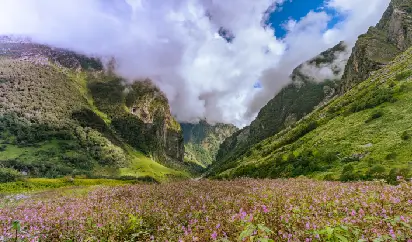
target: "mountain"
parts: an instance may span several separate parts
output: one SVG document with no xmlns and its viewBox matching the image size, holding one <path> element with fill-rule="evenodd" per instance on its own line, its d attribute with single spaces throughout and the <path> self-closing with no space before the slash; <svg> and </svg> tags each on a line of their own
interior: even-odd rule
<svg viewBox="0 0 412 242">
<path fill-rule="evenodd" d="M 230 178 L 243 176 L 260 177 L 296 177 L 301 175 L 328 180 L 340 180 L 344 181 L 364 179 L 385 179 L 396 182 L 397 176 L 410 177 L 412 165 L 410 161 L 411 152 L 412 118 L 411 114 L 412 100 L 412 49 L 407 49 L 410 44 L 410 23 L 412 14 L 410 1 L 393 0 L 378 26 L 370 29 L 366 35 L 360 36 L 345 68 L 339 96 L 320 106 L 302 119 L 263 141 L 253 143 L 251 147 L 230 156 L 223 155 L 232 151 L 228 149 L 220 149 L 217 164 L 209 172 L 209 176 L 221 178 Z M 223 148 L 232 142 L 230 137 L 224 143 Z M 287 108 L 279 103 L 278 109 Z"/>
<path fill-rule="evenodd" d="M 188 168 L 184 162 L 184 145 L 182 132 L 180 126 L 171 115 L 168 102 L 163 93 L 148 80 L 129 83 L 110 72 L 105 72 L 100 61 L 73 52 L 6 37 L 1 37 L 0 43 L 0 167 L 11 168 L 35 177 L 54 177 L 66 175 L 84 175 L 92 177 L 137 177 L 161 180 L 171 177 L 187 177 Z"/>
<path fill-rule="evenodd" d="M 390 63 L 395 57 L 412 46 L 412 2 L 409 0 L 392 0 L 379 23 L 374 27 L 370 27 L 367 33 L 360 36 L 354 47 L 345 70 L 339 92 L 342 94 L 358 83 L 368 78 L 371 72 L 375 71 Z"/>
<path fill-rule="evenodd" d="M 181 125 L 183 132 L 185 147 L 185 159 L 189 162 L 193 163 L 198 164 L 204 168 L 210 165 L 214 162 L 217 152 L 221 143 L 228 137 L 238 130 L 234 125 L 217 123 L 219 124 L 212 125 L 203 120 L 196 124 L 188 123 L 181 123 Z"/>
<path fill-rule="evenodd" d="M 238 131 L 224 141 L 218 152 L 215 166 L 217 167 L 230 160 L 236 159 L 249 150 L 255 144 L 263 140 L 276 134 L 282 130 L 292 125 L 316 108 L 326 102 L 333 97 L 339 84 L 339 80 L 342 74 L 349 55 L 348 49 L 345 43 L 341 42 L 339 44 L 297 67 L 291 75 L 292 83 L 282 89 L 266 106 L 262 108 L 257 117 L 248 127 Z"/>
<path fill-rule="evenodd" d="M 409 177 L 412 166 L 410 161 L 412 146 L 411 138 L 412 132 L 412 48 L 398 57 L 390 64 L 374 73 L 370 78 L 355 86 L 343 95 L 335 99 L 325 106 L 316 110 L 291 127 L 257 144 L 240 156 L 223 164 L 211 173 L 214 177 L 227 177 L 231 178 L 241 176 L 264 177 L 296 177 L 301 175 L 330 180 L 348 180 L 386 178 L 393 181 L 398 176 Z"/>
</svg>

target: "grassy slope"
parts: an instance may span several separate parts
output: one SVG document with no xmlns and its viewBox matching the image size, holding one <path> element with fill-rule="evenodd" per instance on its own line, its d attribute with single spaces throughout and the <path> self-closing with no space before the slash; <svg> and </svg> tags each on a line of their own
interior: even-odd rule
<svg viewBox="0 0 412 242">
<path fill-rule="evenodd" d="M 128 162 L 119 169 L 108 166 L 96 165 L 96 161 L 90 161 L 94 167 L 90 174 L 98 176 L 108 176 L 112 177 L 125 176 L 148 176 L 161 181 L 171 177 L 189 177 L 186 173 L 167 168 L 140 153 L 121 142 L 109 128 L 111 121 L 108 115 L 97 108 L 88 89 L 87 73 L 81 72 L 75 72 L 70 69 L 58 67 L 53 65 L 49 66 L 36 65 L 28 62 L 15 61 L 2 57 L 0 69 L 3 87 L 0 87 L 2 102 L 0 114 L 22 113 L 26 120 L 28 116 L 34 117 L 32 121 L 55 125 L 49 129 L 53 130 L 57 127 L 71 133 L 73 128 L 80 127 L 78 123 L 71 118 L 72 112 L 85 108 L 92 110 L 106 125 L 107 134 L 99 133 L 98 135 L 104 142 L 117 149 L 122 148 Z M 64 175 L 79 167 L 68 164 L 62 159 L 63 154 L 74 157 L 83 156 L 90 160 L 96 159 L 87 155 L 89 148 L 83 146 L 76 138 L 67 140 L 52 135 L 44 140 L 34 142 L 26 146 L 12 141 L 16 139 L 7 126 L 1 126 L 0 147 L 0 161 L 2 165 L 10 163 L 15 166 L 17 161 L 19 167 L 39 167 L 42 175 L 54 177 L 59 174 Z M 43 170 L 54 169 L 53 165 L 62 169 L 52 173 Z M 31 126 L 24 124 L 26 129 Z M 103 145 L 103 149 L 109 148 Z M 38 131 L 34 131 L 35 136 Z"/>
<path fill-rule="evenodd" d="M 140 152 L 136 151 L 129 147 L 126 148 L 130 156 L 131 161 L 129 166 L 124 168 L 120 168 L 120 172 L 121 176 L 127 176 L 148 177 L 152 177 L 158 180 L 162 181 L 165 179 L 173 177 L 189 177 L 188 173 L 181 171 L 177 171 L 164 166 L 154 161 L 150 158 L 145 156 Z"/>
<path fill-rule="evenodd" d="M 390 168 L 411 168 L 412 143 L 408 137 L 412 130 L 412 82 L 410 78 L 412 67 L 412 49 L 404 53 L 388 66 L 374 73 L 372 77 L 357 86 L 344 95 L 332 101 L 323 108 L 316 110 L 292 127 L 254 146 L 249 152 L 235 160 L 230 160 L 219 169 L 213 170 L 214 174 L 223 177 L 243 176 L 274 177 L 286 177 L 304 175 L 319 178 L 338 179 L 341 175 L 343 168 L 349 164 L 353 167 L 358 178 L 370 178 L 374 175 L 388 175 Z M 386 171 L 374 172 L 379 174 L 373 174 L 373 168 L 384 166 Z"/>
</svg>

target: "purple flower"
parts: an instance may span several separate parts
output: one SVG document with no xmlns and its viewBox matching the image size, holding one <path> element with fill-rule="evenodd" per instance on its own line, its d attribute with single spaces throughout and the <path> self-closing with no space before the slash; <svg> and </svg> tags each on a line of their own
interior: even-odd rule
<svg viewBox="0 0 412 242">
<path fill-rule="evenodd" d="M 216 240 L 217 236 L 217 232 L 215 231 L 211 234 L 211 238 L 214 240 Z"/>
</svg>

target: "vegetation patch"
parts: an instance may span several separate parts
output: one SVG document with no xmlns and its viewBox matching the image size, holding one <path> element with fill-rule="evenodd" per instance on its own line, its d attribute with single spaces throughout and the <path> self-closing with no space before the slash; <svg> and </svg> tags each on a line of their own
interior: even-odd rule
<svg viewBox="0 0 412 242">
<path fill-rule="evenodd" d="M 12 181 L 4 183 L 0 183 L 0 194 L 6 194 L 21 193 L 30 192 L 68 187 L 96 186 L 97 185 L 113 186 L 131 184 L 136 183 L 144 180 L 130 179 L 117 180 L 111 179 L 93 179 L 77 178 L 67 177 L 58 179 L 38 178 L 32 178 L 24 179 L 20 176 L 20 181 Z M 147 179 L 146 182 L 150 180 Z"/>
<path fill-rule="evenodd" d="M 189 181 L 157 185 L 131 185 L 111 187 L 101 187 L 80 192 L 49 193 L 42 196 L 33 196 L 28 199 L 23 198 L 17 203 L 0 207 L 0 232 L 4 240 L 35 241 L 71 241 L 75 240 L 86 241 L 219 241 L 406 241 L 412 237 L 412 196 L 410 192 L 412 183 L 403 181 L 397 187 L 380 182 L 347 183 L 333 182 L 323 182 L 304 179 L 263 180 L 241 179 L 232 181 Z"/>
</svg>

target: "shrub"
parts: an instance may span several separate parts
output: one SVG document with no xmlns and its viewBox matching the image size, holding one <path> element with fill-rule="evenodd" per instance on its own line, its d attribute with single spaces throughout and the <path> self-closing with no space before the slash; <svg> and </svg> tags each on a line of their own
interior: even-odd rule
<svg viewBox="0 0 412 242">
<path fill-rule="evenodd" d="M 386 168 L 384 166 L 378 165 L 369 169 L 367 173 L 367 177 L 371 179 L 382 179 L 386 178 Z"/>
<path fill-rule="evenodd" d="M 348 112 L 351 113 L 359 112 L 364 110 L 373 108 L 378 106 L 386 102 L 395 102 L 397 98 L 394 98 L 394 92 L 390 89 L 379 89 L 377 90 L 369 93 L 362 98 L 358 99 L 349 106 Z"/>
<path fill-rule="evenodd" d="M 374 112 L 373 112 L 369 118 L 364 122 L 367 123 L 368 123 L 383 116 L 383 112 L 381 111 L 376 111 Z"/>
<path fill-rule="evenodd" d="M 386 155 L 385 159 L 388 160 L 393 160 L 397 157 L 396 153 L 391 153 L 387 155 Z"/>
<path fill-rule="evenodd" d="M 397 168 L 393 168 L 389 173 L 388 177 L 387 179 L 389 183 L 393 184 L 397 184 L 399 183 L 398 178 L 401 177 L 404 179 L 408 179 L 409 178 L 410 170 L 409 168 L 403 168 L 401 169 Z"/>
<path fill-rule="evenodd" d="M 410 135 L 408 131 L 404 131 L 401 136 L 402 140 L 406 141 L 410 139 Z"/>
<path fill-rule="evenodd" d="M 344 163 L 358 162 L 360 161 L 360 157 L 356 155 L 352 155 L 352 156 L 345 157 L 341 159 L 341 162 Z"/>
<path fill-rule="evenodd" d="M 323 180 L 328 181 L 334 181 L 335 179 L 333 175 L 334 174 L 328 174 L 324 176 Z"/>
<path fill-rule="evenodd" d="M 17 171 L 13 169 L 9 168 L 0 168 L 0 183 L 13 182 L 20 180 L 23 178 L 22 174 L 21 174 Z"/>
<path fill-rule="evenodd" d="M 407 70 L 407 71 L 402 72 L 396 75 L 395 78 L 397 81 L 401 81 L 406 79 L 410 77 L 412 75 L 412 71 L 411 70 Z"/>
<path fill-rule="evenodd" d="M 355 172 L 354 166 L 350 164 L 345 166 L 344 167 L 341 174 L 340 179 L 340 180 L 345 182 L 348 181 L 353 181 L 358 180 L 361 178 Z"/>
</svg>

